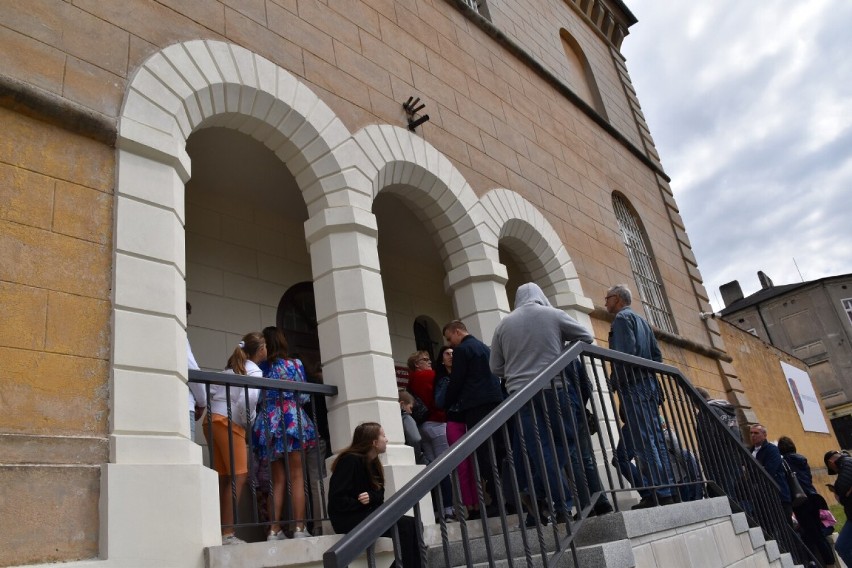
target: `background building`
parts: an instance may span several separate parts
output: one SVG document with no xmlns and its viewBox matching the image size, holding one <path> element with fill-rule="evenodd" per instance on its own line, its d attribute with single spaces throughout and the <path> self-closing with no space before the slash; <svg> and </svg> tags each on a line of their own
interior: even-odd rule
<svg viewBox="0 0 852 568">
<path fill-rule="evenodd" d="M 762 272 L 758 272 L 761 289 L 745 298 L 737 280 L 720 287 L 725 307 L 721 312 L 722 319 L 797 357 L 807 364 L 816 389 L 828 411 L 842 448 L 852 447 L 852 274 L 841 275 L 805 282 L 777 286 Z"/>
<path fill-rule="evenodd" d="M 219 544 L 216 474 L 203 466 L 200 448 L 188 438 L 185 344 L 188 336 L 202 368 L 221 369 L 242 334 L 278 322 L 307 360 L 323 362 L 324 379 L 341 393 L 328 401 L 332 447 L 343 447 L 355 425 L 368 418 L 383 422 L 391 443 L 385 459 L 391 492 L 417 473 L 411 452 L 403 443 L 393 368 L 418 346 L 438 343 L 442 323 L 457 317 L 487 343 L 522 281 L 537 281 L 553 303 L 592 328 L 599 343 L 605 344 L 610 320 L 603 307 L 606 287 L 624 281 L 636 292 L 635 307 L 656 326 L 666 360 L 717 397 L 729 397 L 750 421 L 756 417 L 715 321 L 698 317 L 711 309 L 690 243 L 619 48 L 635 18 L 620 0 L 461 1 L 297 0 L 180 2 L 139 0 L 120 2 L 42 0 L 4 3 L 0 15 L 0 90 L 0 344 L 3 414 L 0 420 L 0 565 L 99 558 L 97 566 L 202 566 L 204 547 Z M 411 118 L 401 107 L 412 96 L 427 106 Z M 427 113 L 430 119 L 412 131 L 407 126 Z M 184 308 L 187 298 L 194 306 L 189 322 Z"/>
</svg>

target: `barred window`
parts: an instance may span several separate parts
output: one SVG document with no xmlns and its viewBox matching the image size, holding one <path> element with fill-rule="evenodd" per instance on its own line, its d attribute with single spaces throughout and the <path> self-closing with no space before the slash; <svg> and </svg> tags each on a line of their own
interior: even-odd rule
<svg viewBox="0 0 852 568">
<path fill-rule="evenodd" d="M 637 218 L 623 198 L 617 195 L 613 195 L 613 205 L 620 229 L 628 254 L 631 266 L 638 289 L 638 294 L 643 304 L 645 312 L 652 325 L 670 333 L 675 333 L 674 322 L 667 304 L 661 280 L 653 259 L 649 252 L 650 248 L 647 244 L 647 240 Z"/>
<path fill-rule="evenodd" d="M 484 17 L 490 21 L 490 13 L 487 5 L 486 0 L 463 0 L 461 1 L 480 15 Z"/>
</svg>

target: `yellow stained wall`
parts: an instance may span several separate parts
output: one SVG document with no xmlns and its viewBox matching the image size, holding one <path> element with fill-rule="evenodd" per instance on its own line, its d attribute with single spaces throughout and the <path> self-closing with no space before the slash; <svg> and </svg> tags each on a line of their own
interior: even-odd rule
<svg viewBox="0 0 852 568">
<path fill-rule="evenodd" d="M 94 557 L 97 552 L 99 465 L 107 461 L 110 289 L 112 248 L 114 149 L 0 107 L 0 238 L 0 408 L 0 518 L 5 521 L 0 536 L 0 565 Z"/>
<path fill-rule="evenodd" d="M 807 457 L 814 476 L 814 484 L 831 505 L 835 501 L 823 485 L 830 482 L 825 473 L 823 457 L 827 450 L 837 449 L 838 445 L 830 421 L 823 407 L 823 415 L 830 433 L 808 432 L 804 430 L 780 364 L 782 361 L 807 372 L 807 366 L 800 360 L 764 342 L 760 339 L 725 322 L 720 322 L 719 326 L 729 355 L 733 358 L 733 364 L 749 398 L 757 418 L 767 429 L 768 440 L 775 442 L 782 436 L 789 436 L 796 445 L 798 452 Z"/>
</svg>

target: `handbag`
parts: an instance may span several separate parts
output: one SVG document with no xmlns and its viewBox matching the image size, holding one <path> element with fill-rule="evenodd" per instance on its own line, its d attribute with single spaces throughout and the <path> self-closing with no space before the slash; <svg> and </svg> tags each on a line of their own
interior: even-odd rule
<svg viewBox="0 0 852 568">
<path fill-rule="evenodd" d="M 415 394 L 409 390 L 409 392 L 414 400 L 414 404 L 412 408 L 411 415 L 417 425 L 424 423 L 428 417 L 429 413 L 429 409 L 422 400 Z"/>
<path fill-rule="evenodd" d="M 807 502 L 807 496 L 800 484 L 797 477 L 788 464 L 782 457 L 782 461 L 793 507 L 795 508 L 800 506 Z"/>
</svg>

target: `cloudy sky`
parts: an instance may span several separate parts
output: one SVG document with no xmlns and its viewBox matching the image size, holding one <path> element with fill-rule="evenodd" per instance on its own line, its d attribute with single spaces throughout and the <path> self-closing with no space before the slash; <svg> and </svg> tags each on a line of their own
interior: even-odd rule
<svg viewBox="0 0 852 568">
<path fill-rule="evenodd" d="M 676 196 L 714 309 L 722 309 L 719 285 L 738 279 L 746 296 L 761 288 L 755 272 L 762 269 L 777 285 L 801 281 L 794 260 L 805 280 L 852 272 L 852 35 L 852 0 L 762 0 L 758 2 L 731 0 L 661 2 L 657 0 L 629 0 L 625 1 L 638 20 L 622 46 L 635 87 Z"/>
</svg>

